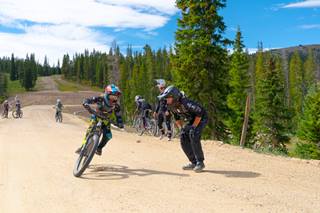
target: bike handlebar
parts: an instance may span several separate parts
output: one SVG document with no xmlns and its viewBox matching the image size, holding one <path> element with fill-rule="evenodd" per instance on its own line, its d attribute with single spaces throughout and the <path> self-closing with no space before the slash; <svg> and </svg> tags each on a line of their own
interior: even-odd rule
<svg viewBox="0 0 320 213">
<path fill-rule="evenodd" d="M 117 126 L 116 122 L 115 122 L 108 117 L 102 114 L 97 112 L 97 111 L 92 109 L 90 106 L 86 105 L 83 104 L 84 108 L 90 113 L 93 114 L 101 119 L 109 121 L 110 123 L 116 126 Z"/>
</svg>

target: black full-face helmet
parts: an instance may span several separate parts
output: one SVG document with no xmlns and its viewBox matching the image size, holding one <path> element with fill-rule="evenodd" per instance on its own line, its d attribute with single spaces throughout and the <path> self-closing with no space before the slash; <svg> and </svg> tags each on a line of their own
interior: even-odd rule
<svg viewBox="0 0 320 213">
<path fill-rule="evenodd" d="M 167 87 L 162 94 L 158 96 L 158 99 L 161 100 L 165 99 L 169 97 L 172 97 L 173 98 L 175 102 L 180 100 L 180 99 L 182 96 L 182 94 L 179 89 L 175 87 L 172 85 L 168 87 Z"/>
</svg>

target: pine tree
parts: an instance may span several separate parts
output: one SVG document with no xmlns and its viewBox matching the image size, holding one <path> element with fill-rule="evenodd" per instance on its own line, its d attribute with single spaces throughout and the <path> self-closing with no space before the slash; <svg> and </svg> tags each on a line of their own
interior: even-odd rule
<svg viewBox="0 0 320 213">
<path fill-rule="evenodd" d="M 298 126 L 297 135 L 299 139 L 304 141 L 297 143 L 294 153 L 297 156 L 301 158 L 312 159 L 320 159 L 320 101 L 320 91 L 318 86 L 314 85 L 309 91 L 309 93 L 306 98 L 304 104 L 304 111 L 302 115 Z"/>
<path fill-rule="evenodd" d="M 35 86 L 37 79 L 38 74 L 37 69 L 37 65 L 35 59 L 35 54 L 31 54 L 30 57 L 30 69 L 32 73 L 32 86 L 33 84 L 32 89 Z"/>
<path fill-rule="evenodd" d="M 243 50 L 244 46 L 243 44 L 242 37 L 239 27 L 238 29 L 236 37 L 234 44 L 234 51 L 231 57 L 231 62 L 229 74 L 230 78 L 229 84 L 231 91 L 227 98 L 227 102 L 228 106 L 232 111 L 230 118 L 228 120 L 228 125 L 231 130 L 233 138 L 233 142 L 238 144 L 240 140 L 243 122 L 246 103 L 246 98 L 248 94 L 248 90 L 250 86 L 250 81 L 248 73 L 249 63 L 247 54 Z"/>
<path fill-rule="evenodd" d="M 266 56 L 265 63 L 265 67 L 260 79 L 259 80 L 259 87 L 256 88 L 256 106 L 254 114 L 254 130 L 260 143 L 266 146 L 270 146 L 274 149 L 279 148 L 286 152 L 284 143 L 289 139 L 286 135 L 288 131 L 288 129 L 285 124 L 289 118 L 288 110 L 286 105 L 286 101 L 284 78 L 281 65 L 281 60 L 270 54 Z"/>
<path fill-rule="evenodd" d="M 13 53 L 11 56 L 11 63 L 10 76 L 10 80 L 13 81 L 18 79 L 18 74 L 16 65 L 14 55 Z"/>
<path fill-rule="evenodd" d="M 21 84 L 25 89 L 29 91 L 30 90 L 33 88 L 34 88 L 36 82 L 34 77 L 35 67 L 33 62 L 34 58 L 32 60 L 27 54 L 25 61 L 24 60 L 24 65 L 23 74 L 21 80 L 22 78 Z M 32 55 L 31 57 L 33 57 Z"/>
<path fill-rule="evenodd" d="M 2 101 L 2 97 L 3 99 L 6 94 L 7 90 L 7 78 L 5 74 L 1 72 L 0 73 L 0 104 Z"/>
<path fill-rule="evenodd" d="M 316 81 L 316 67 L 314 54 L 312 50 L 313 49 L 309 49 L 308 51 L 308 55 L 306 60 L 304 64 L 304 80 L 303 95 L 305 96 L 307 93 L 308 89 L 309 89 L 315 85 Z"/>
<path fill-rule="evenodd" d="M 45 56 L 43 66 L 43 75 L 45 76 L 49 76 L 50 74 L 50 67 L 48 61 L 47 56 Z"/>
<path fill-rule="evenodd" d="M 260 87 L 260 83 L 262 79 L 263 81 L 264 69 L 265 69 L 264 64 L 264 57 L 263 46 L 262 42 L 259 42 L 258 45 L 258 50 L 256 54 L 255 65 L 255 70 L 253 78 L 253 104 L 252 108 L 255 109 L 256 100 L 257 92 L 257 88 Z"/>
<path fill-rule="evenodd" d="M 175 54 L 172 58 L 175 75 L 175 84 L 187 93 L 189 97 L 198 101 L 206 108 L 209 114 L 209 121 L 208 126 L 211 130 L 210 135 L 215 138 L 220 139 L 225 136 L 223 119 L 226 113 L 226 99 L 228 83 L 228 58 L 225 46 L 231 42 L 222 36 L 226 27 L 221 16 L 217 13 L 221 8 L 225 7 L 225 0 L 213 0 L 194 1 L 176 0 L 177 7 L 182 10 L 182 18 L 178 20 L 178 28 L 176 32 Z"/>
<path fill-rule="evenodd" d="M 71 73 L 70 72 L 70 61 L 69 56 L 67 53 L 65 56 L 64 54 L 62 65 L 61 71 L 65 78 L 68 78 L 66 79 L 70 78 Z"/>
<path fill-rule="evenodd" d="M 59 59 L 56 67 L 57 73 L 58 74 L 60 75 L 61 73 L 60 61 Z"/>
<path fill-rule="evenodd" d="M 299 117 L 302 112 L 303 98 L 303 66 L 302 61 L 298 52 L 299 51 L 295 51 L 290 60 L 289 71 L 289 106 L 292 112 L 294 113 L 293 125 L 294 129 L 297 125 Z"/>
<path fill-rule="evenodd" d="M 320 90 L 317 88 L 313 88 L 313 91 L 310 91 L 310 93 L 306 98 L 304 105 L 304 112 L 300 121 L 298 131 L 297 130 L 298 137 L 304 140 L 315 143 L 320 143 Z"/>
</svg>

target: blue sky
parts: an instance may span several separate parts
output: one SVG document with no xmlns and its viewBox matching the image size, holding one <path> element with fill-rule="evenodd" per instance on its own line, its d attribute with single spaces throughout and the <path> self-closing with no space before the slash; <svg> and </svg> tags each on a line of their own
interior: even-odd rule
<svg viewBox="0 0 320 213">
<path fill-rule="evenodd" d="M 222 12 L 228 29 L 226 33 L 227 37 L 233 38 L 236 29 L 239 25 L 243 33 L 245 44 L 248 48 L 255 48 L 258 41 L 262 41 L 265 48 L 273 48 L 295 46 L 301 44 L 320 44 L 320 1 L 314 1 L 311 5 L 308 1 L 276 0 L 242 1 L 237 0 L 229 0 L 226 7 Z M 291 4 L 291 3 L 301 2 L 299 4 Z"/>
<path fill-rule="evenodd" d="M 24 57 L 28 53 L 34 52 L 40 61 L 46 54 L 53 65 L 65 53 L 73 54 L 77 52 L 82 52 L 86 49 L 93 50 L 108 51 L 112 41 L 116 40 L 123 51 L 129 43 L 136 50 L 140 50 L 147 43 L 154 49 L 172 45 L 174 41 L 174 33 L 177 28 L 177 20 L 179 12 L 175 5 L 175 0 L 54 0 L 13 0 L 0 0 L 0 56 L 9 56 L 12 52 L 19 57 Z M 245 45 L 250 51 L 254 51 L 258 41 L 262 41 L 265 48 L 276 48 L 293 46 L 301 44 L 319 44 L 320 32 L 320 0 L 228 0 L 226 8 L 220 11 L 227 26 L 226 37 L 230 39 L 234 38 L 237 25 L 242 29 Z"/>
</svg>

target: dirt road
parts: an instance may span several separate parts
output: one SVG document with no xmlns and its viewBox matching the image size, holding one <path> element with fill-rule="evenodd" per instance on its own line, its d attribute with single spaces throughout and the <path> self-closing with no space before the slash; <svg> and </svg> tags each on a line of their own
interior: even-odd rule
<svg viewBox="0 0 320 213">
<path fill-rule="evenodd" d="M 204 142 L 204 147 L 206 158 L 206 172 L 198 174 L 181 170 L 181 166 L 186 163 L 186 159 L 181 150 L 178 141 L 168 142 L 149 137 L 140 137 L 132 134 L 114 131 L 114 137 L 103 152 L 103 156 L 94 158 L 91 167 L 82 178 L 75 178 L 72 174 L 73 167 L 76 157 L 74 150 L 79 146 L 86 128 L 86 123 L 72 115 L 64 114 L 64 123 L 60 124 L 54 122 L 54 112 L 51 106 L 30 106 L 23 109 L 25 117 L 20 120 L 0 120 L 0 213 L 39 212 L 65 213 L 76 212 L 184 212 L 320 212 L 320 161 L 308 161 L 264 155 L 215 142 Z"/>
</svg>

